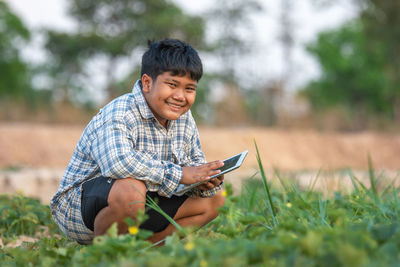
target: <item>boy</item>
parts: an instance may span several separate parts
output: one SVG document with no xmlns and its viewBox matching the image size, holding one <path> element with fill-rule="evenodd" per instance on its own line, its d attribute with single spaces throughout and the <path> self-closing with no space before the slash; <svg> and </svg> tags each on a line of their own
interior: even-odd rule
<svg viewBox="0 0 400 267">
<path fill-rule="evenodd" d="M 204 226 L 218 215 L 217 209 L 224 205 L 224 197 L 218 191 L 221 187 L 223 176 L 206 183 L 181 196 L 174 195 L 180 184 L 193 184 L 220 172 L 217 168 L 224 166 L 222 161 L 207 162 L 201 149 L 197 128 L 189 109 L 195 100 L 197 84 L 202 75 L 202 64 L 197 52 L 189 45 L 179 40 L 165 39 L 157 42 L 149 42 L 149 47 L 142 57 L 141 79 L 137 81 L 131 93 L 118 97 L 101 109 L 86 127 L 77 145 L 58 189 L 50 204 L 53 217 L 63 232 L 69 237 L 82 244 L 90 244 L 95 236 L 104 234 L 113 223 L 117 222 L 119 235 L 128 233 L 128 226 L 124 220 L 128 217 L 135 220 L 139 210 L 145 210 L 146 195 L 158 200 L 158 205 L 181 226 Z M 162 215 L 150 209 L 145 211 L 149 218 L 139 227 L 153 231 L 150 242 L 157 242 L 172 234 L 176 229 Z"/>
</svg>

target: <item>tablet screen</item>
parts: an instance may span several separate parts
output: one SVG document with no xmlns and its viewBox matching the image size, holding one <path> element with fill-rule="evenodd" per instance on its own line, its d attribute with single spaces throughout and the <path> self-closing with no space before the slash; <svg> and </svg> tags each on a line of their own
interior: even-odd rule
<svg viewBox="0 0 400 267">
<path fill-rule="evenodd" d="M 223 161 L 225 165 L 217 169 L 222 171 L 218 174 L 211 176 L 210 179 L 190 185 L 186 185 L 186 186 L 181 184 L 178 189 L 176 193 L 177 195 L 181 195 L 185 192 L 195 187 L 223 174 L 231 171 L 239 167 L 242 163 L 248 152 L 249 151 L 245 151 L 241 153 L 234 156 Z"/>
<path fill-rule="evenodd" d="M 241 155 L 242 154 L 239 154 L 233 157 L 223 161 L 224 162 L 224 166 L 221 167 L 216 170 L 221 170 L 221 172 L 222 172 L 230 168 L 234 167 L 239 159 L 240 159 Z"/>
</svg>

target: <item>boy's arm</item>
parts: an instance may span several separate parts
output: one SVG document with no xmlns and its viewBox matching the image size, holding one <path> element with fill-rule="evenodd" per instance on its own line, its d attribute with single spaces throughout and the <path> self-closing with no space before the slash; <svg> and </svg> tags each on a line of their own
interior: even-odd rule
<svg viewBox="0 0 400 267">
<path fill-rule="evenodd" d="M 97 132 L 97 137 L 93 140 L 91 150 L 91 155 L 100 167 L 102 175 L 106 177 L 119 178 L 133 177 L 139 180 L 147 181 L 157 189 L 159 194 L 163 196 L 170 197 L 178 186 L 183 174 L 180 166 L 167 161 L 157 160 L 152 153 L 138 152 L 134 146 L 134 141 L 125 123 L 120 121 L 113 120 L 105 124 Z"/>
<path fill-rule="evenodd" d="M 191 160 L 189 166 L 197 166 L 203 164 L 207 162 L 204 154 L 201 149 L 200 139 L 197 127 L 195 127 L 194 133 L 191 140 L 190 158 Z M 187 193 L 186 194 L 190 196 L 211 197 L 213 197 L 221 188 L 222 190 L 223 181 L 220 185 L 208 190 L 203 190 L 199 188 L 198 187 L 193 189 Z"/>
</svg>

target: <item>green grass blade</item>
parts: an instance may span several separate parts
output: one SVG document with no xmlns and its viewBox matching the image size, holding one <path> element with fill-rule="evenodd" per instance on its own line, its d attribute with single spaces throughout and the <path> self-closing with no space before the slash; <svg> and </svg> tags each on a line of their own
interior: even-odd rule
<svg viewBox="0 0 400 267">
<path fill-rule="evenodd" d="M 147 203 L 147 206 L 155 210 L 165 217 L 167 220 L 179 230 L 183 230 L 183 228 L 171 217 L 162 210 L 156 202 L 156 201 L 152 199 L 152 198 L 147 195 L 146 197 L 149 203 Z"/>
<path fill-rule="evenodd" d="M 371 191 L 371 190 L 366 187 L 363 182 L 354 175 L 352 177 L 370 197 L 374 197 L 370 195 L 372 194 Z"/>
<path fill-rule="evenodd" d="M 317 173 L 315 178 L 311 180 L 311 184 L 310 182 L 311 187 L 311 189 L 309 185 L 309 190 L 312 191 L 313 191 L 317 181 L 318 181 L 319 178 L 321 173 L 321 168 L 320 168 Z"/>
<path fill-rule="evenodd" d="M 399 196 L 398 198 L 399 189 L 396 189 L 394 185 L 394 183 L 391 185 L 392 189 L 392 199 L 394 203 L 395 208 L 396 207 L 400 207 Z"/>
<path fill-rule="evenodd" d="M 319 213 L 321 221 L 324 221 L 325 215 L 325 210 L 326 212 L 324 202 L 322 200 L 321 194 L 319 194 L 319 211 L 320 211 Z"/>
<path fill-rule="evenodd" d="M 389 193 L 394 187 L 395 180 L 392 180 L 389 185 L 386 186 L 381 192 L 381 196 L 385 196 L 389 194 Z"/>
<path fill-rule="evenodd" d="M 159 206 L 152 198 L 147 195 L 146 196 L 147 201 L 146 205 L 151 208 L 155 210 L 165 217 L 165 218 L 179 230 L 183 230 L 183 228 L 172 218 L 162 210 Z M 140 191 L 134 186 L 133 185 L 134 190 L 135 190 L 144 197 Z M 134 201 L 130 203 L 132 204 L 137 203 L 144 203 L 141 201 Z"/>
<path fill-rule="evenodd" d="M 372 192 L 375 198 L 375 200 L 379 202 L 379 196 L 377 191 L 376 182 L 375 172 L 374 171 L 370 154 L 368 154 L 368 164 L 369 176 L 371 187 Z"/>
<path fill-rule="evenodd" d="M 255 203 L 255 202 L 257 195 L 258 187 L 254 186 L 250 186 L 248 182 L 247 184 L 244 185 L 244 189 L 245 189 L 247 193 L 246 195 L 249 196 L 249 200 L 245 202 L 249 205 L 247 205 L 249 211 L 253 210 Z M 260 172 L 258 171 L 256 171 L 251 177 L 246 180 L 251 182 L 255 175 L 256 175 Z"/>
<path fill-rule="evenodd" d="M 357 184 L 355 180 L 355 177 L 351 169 L 348 169 L 348 173 L 351 180 L 352 184 L 354 188 L 355 193 L 358 194 L 359 194 L 359 190 L 360 191 Z"/>
<path fill-rule="evenodd" d="M 257 194 L 257 187 L 253 187 L 250 189 L 249 187 L 245 187 L 246 191 L 247 191 L 247 195 L 251 196 L 249 197 L 248 206 L 248 210 L 251 211 L 253 210 Z"/>
<path fill-rule="evenodd" d="M 260 156 L 257 144 L 255 140 L 254 141 L 257 155 L 257 161 L 259 166 L 262 179 L 264 186 L 264 190 L 267 196 L 267 201 L 271 214 L 274 225 L 275 226 L 279 225 L 278 224 L 276 217 L 275 207 L 274 206 L 269 188 L 263 166 Z"/>
<path fill-rule="evenodd" d="M 289 188 L 285 181 L 283 180 L 285 179 L 282 179 L 281 175 L 278 169 L 276 168 L 274 168 L 274 173 L 276 177 L 277 177 L 285 192 L 287 193 L 289 192 Z"/>
<path fill-rule="evenodd" d="M 382 215 L 386 217 L 386 210 L 385 206 L 382 206 L 380 201 L 379 197 L 376 196 L 373 191 L 373 187 L 371 184 L 371 189 L 368 189 L 356 176 L 352 176 L 355 180 L 361 187 L 367 195 L 373 202 L 373 203 L 379 210 L 382 214 Z M 375 188 L 376 190 L 376 187 Z"/>
<path fill-rule="evenodd" d="M 331 226 L 326 220 L 326 202 L 322 200 L 321 194 L 319 194 L 319 212 L 321 223 L 329 227 L 331 227 Z"/>
</svg>

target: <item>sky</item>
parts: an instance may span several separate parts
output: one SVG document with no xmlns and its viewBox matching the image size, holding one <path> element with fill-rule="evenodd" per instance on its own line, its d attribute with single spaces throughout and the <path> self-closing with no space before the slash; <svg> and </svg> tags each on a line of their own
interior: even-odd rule
<svg viewBox="0 0 400 267">
<path fill-rule="evenodd" d="M 345 21 L 355 16 L 356 10 L 346 1 L 341 1 L 324 8 L 317 8 L 310 3 L 319 2 L 315 0 L 291 0 L 293 7 L 291 18 L 294 30 L 295 43 L 292 53 L 292 74 L 290 78 L 289 89 L 296 90 L 312 79 L 319 75 L 318 63 L 305 51 L 304 44 L 308 43 L 316 38 L 318 32 L 331 28 L 337 27 Z M 249 54 L 239 62 L 236 63 L 240 73 L 250 74 L 243 76 L 242 82 L 252 82 L 265 83 L 282 76 L 285 67 L 283 61 L 282 50 L 279 40 L 279 18 L 281 14 L 281 0 L 260 1 L 264 9 L 257 14 L 250 15 L 255 35 L 252 31 L 251 37 L 245 37 L 254 39 L 253 46 L 249 48 Z M 11 7 L 31 29 L 37 29 L 42 27 L 53 28 L 58 30 L 73 31 L 75 25 L 68 17 L 66 13 L 66 0 L 5 0 Z M 216 2 L 213 0 L 199 0 L 195 1 L 179 0 L 173 0 L 190 14 L 200 14 Z M 37 61 L 43 60 L 45 56 L 41 47 L 41 40 L 36 40 L 34 45 L 25 51 L 25 56 L 28 60 Z M 215 62 L 202 60 L 206 69 L 212 69 Z"/>
<path fill-rule="evenodd" d="M 311 4 L 321 2 L 318 0 L 288 0 L 292 5 L 291 21 L 295 40 L 292 53 L 292 72 L 289 83 L 289 87 L 293 89 L 297 89 L 313 78 L 319 75 L 319 68 L 318 64 L 305 50 L 304 46 L 317 37 L 318 32 L 328 29 L 335 28 L 356 15 L 356 9 L 351 5 L 351 1 L 329 1 L 337 3 L 323 6 L 316 6 Z M 279 21 L 282 11 L 282 0 L 258 0 L 262 7 L 262 11 L 251 16 L 254 25 L 255 35 L 252 34 L 250 38 L 254 38 L 256 45 L 251 48 L 251 52 L 245 61 L 243 68 L 245 73 L 254 73 L 254 77 L 265 77 L 261 82 L 264 83 L 282 76 L 285 68 L 283 61 L 282 47 L 279 41 L 280 31 Z M 174 1 L 178 3 L 186 10 L 195 14 L 200 10 L 204 10 L 215 2 L 211 0 L 196 1 L 198 6 L 194 5 L 194 1 L 178 0 Z"/>
</svg>

